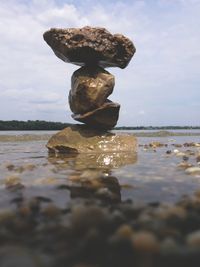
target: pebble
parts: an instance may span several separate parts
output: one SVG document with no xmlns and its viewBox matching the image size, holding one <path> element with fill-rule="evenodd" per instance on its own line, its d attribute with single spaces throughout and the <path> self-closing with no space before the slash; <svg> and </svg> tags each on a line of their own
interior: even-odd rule
<svg viewBox="0 0 200 267">
<path fill-rule="evenodd" d="M 200 248 L 200 230 L 193 232 L 187 235 L 186 239 L 186 243 L 191 247 L 196 247 Z"/>
<path fill-rule="evenodd" d="M 101 208 L 97 206 L 93 206 L 87 207 L 83 205 L 79 204 L 72 207 L 71 223 L 76 230 L 82 230 L 89 229 L 92 227 L 97 227 L 106 220 L 107 214 L 106 210 Z"/>
<path fill-rule="evenodd" d="M 156 141 L 152 142 L 149 144 L 149 146 L 154 148 L 166 146 L 166 145 Z"/>
<path fill-rule="evenodd" d="M 188 161 L 189 159 L 189 157 L 185 155 L 184 154 L 183 159 L 184 161 Z"/>
<path fill-rule="evenodd" d="M 179 148 L 183 146 L 180 144 L 172 144 L 173 146 Z"/>
<path fill-rule="evenodd" d="M 141 231 L 134 234 L 133 235 L 132 240 L 134 249 L 137 251 L 148 253 L 157 253 L 159 250 L 159 243 L 156 237 L 153 233 L 146 231 Z"/>
<path fill-rule="evenodd" d="M 179 162 L 178 167 L 185 169 L 192 167 L 193 165 L 188 163 L 188 162 L 185 161 L 180 163 Z"/>
<path fill-rule="evenodd" d="M 122 238 L 131 238 L 132 234 L 133 236 L 133 231 L 131 227 L 129 225 L 125 224 L 124 224 L 120 226 L 117 230 L 115 234 L 117 237 Z"/>
<path fill-rule="evenodd" d="M 178 251 L 178 247 L 174 239 L 170 237 L 165 238 L 162 242 L 161 241 L 160 247 L 163 252 L 170 252 L 174 253 L 177 249 Z"/>
<path fill-rule="evenodd" d="M 185 157 L 186 155 L 186 154 L 182 152 L 178 152 L 177 151 L 176 156 L 181 157 Z"/>
<path fill-rule="evenodd" d="M 175 154 L 179 153 L 179 150 L 178 149 L 174 149 L 173 151 Z"/>
<path fill-rule="evenodd" d="M 23 165 L 24 170 L 31 171 L 33 171 L 36 167 L 36 165 L 30 163 L 28 164 Z"/>
<path fill-rule="evenodd" d="M 200 167 L 189 167 L 191 168 L 188 168 L 184 171 L 188 174 L 196 175 L 200 174 Z"/>
<path fill-rule="evenodd" d="M 14 267 L 18 266 L 23 267 L 36 267 L 41 266 L 41 262 L 38 255 L 36 256 L 32 254 L 32 252 L 23 247 L 7 246 L 0 249 L 0 263 L 2 267 Z"/>
<path fill-rule="evenodd" d="M 5 180 L 5 184 L 7 187 L 12 186 L 13 186 L 20 183 L 21 180 L 19 176 L 14 174 L 14 175 L 7 176 Z"/>
<path fill-rule="evenodd" d="M 58 217 L 61 213 L 60 209 L 54 205 L 52 204 L 48 205 L 45 209 L 44 207 L 43 214 L 45 215 L 49 218 L 51 219 L 52 218 L 58 218 Z"/>
<path fill-rule="evenodd" d="M 171 206 L 162 206 L 157 209 L 155 215 L 156 213 L 157 217 L 163 220 L 164 220 L 173 216 L 180 217 L 178 218 L 183 219 L 185 218 L 187 214 L 185 209 L 183 207 L 179 206 L 169 205 Z"/>
</svg>

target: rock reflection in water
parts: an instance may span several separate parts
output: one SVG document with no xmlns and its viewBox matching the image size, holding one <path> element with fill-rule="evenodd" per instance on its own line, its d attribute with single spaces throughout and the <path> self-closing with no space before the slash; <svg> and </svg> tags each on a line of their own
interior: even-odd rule
<svg viewBox="0 0 200 267">
<path fill-rule="evenodd" d="M 81 154 L 77 154 L 73 155 L 65 154 L 60 154 L 56 156 L 49 153 L 48 161 L 52 164 L 57 168 L 64 168 L 62 169 L 70 168 L 72 171 L 68 178 L 68 183 L 66 184 L 60 185 L 58 189 L 62 190 L 65 189 L 70 191 L 71 198 L 92 198 L 99 199 L 113 203 L 121 201 L 121 188 L 118 179 L 112 175 L 112 169 L 120 167 L 127 165 L 136 163 L 137 159 L 137 153 L 94 153 L 92 154 L 85 153 Z"/>
</svg>

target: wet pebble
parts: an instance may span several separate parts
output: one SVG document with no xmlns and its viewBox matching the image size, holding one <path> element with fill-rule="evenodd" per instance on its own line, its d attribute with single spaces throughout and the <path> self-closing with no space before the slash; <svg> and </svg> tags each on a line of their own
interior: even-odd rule
<svg viewBox="0 0 200 267">
<path fill-rule="evenodd" d="M 160 247 L 163 252 L 173 252 L 173 253 L 178 250 L 178 246 L 174 239 L 170 237 L 168 237 L 164 239 L 161 243 Z"/>
<path fill-rule="evenodd" d="M 189 167 L 191 168 L 188 168 L 184 171 L 188 174 L 197 175 L 200 175 L 200 167 Z"/>
<path fill-rule="evenodd" d="M 187 235 L 186 239 L 186 243 L 191 247 L 196 247 L 200 248 L 200 230 L 193 232 L 188 235 Z"/>
<path fill-rule="evenodd" d="M 107 211 L 97 206 L 92 206 L 88 207 L 80 204 L 81 205 L 76 205 L 72 207 L 71 222 L 72 226 L 77 230 L 84 230 L 89 229 L 92 227 L 97 227 L 107 220 L 108 216 Z"/>
<path fill-rule="evenodd" d="M 155 253 L 159 251 L 159 243 L 156 237 L 153 233 L 146 231 L 141 231 L 136 233 L 135 233 L 132 238 L 133 246 L 136 251 L 138 251 L 148 253 Z"/>
<path fill-rule="evenodd" d="M 178 167 L 185 169 L 192 167 L 193 165 L 185 161 L 184 161 L 180 163 L 179 162 Z"/>
<path fill-rule="evenodd" d="M 199 154 L 196 158 L 196 160 L 199 164 L 200 160 L 200 156 Z"/>
<path fill-rule="evenodd" d="M 131 238 L 132 234 L 133 236 L 133 231 L 131 227 L 129 226 L 131 225 L 125 224 L 124 224 L 120 226 L 117 230 L 115 234 L 117 237 L 122 238 Z"/>
<path fill-rule="evenodd" d="M 36 256 L 32 254 L 32 252 L 28 250 L 24 247 L 7 246 L 0 249 L 0 266 L 5 267 L 14 267 L 18 266 L 23 267 L 36 267 L 41 266 L 41 261 L 38 254 L 36 258 Z"/>
</svg>

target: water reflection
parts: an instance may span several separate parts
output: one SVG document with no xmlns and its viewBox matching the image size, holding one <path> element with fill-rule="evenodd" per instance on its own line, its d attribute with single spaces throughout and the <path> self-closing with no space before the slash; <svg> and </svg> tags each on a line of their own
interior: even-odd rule
<svg viewBox="0 0 200 267">
<path fill-rule="evenodd" d="M 90 154 L 87 153 L 83 154 L 68 155 L 64 154 L 55 155 L 49 154 L 48 161 L 55 166 L 55 168 L 61 171 L 61 169 L 70 169 L 71 171 L 69 175 L 67 180 L 67 184 L 60 185 L 59 188 L 61 190 L 65 189 L 70 191 L 71 198 L 78 198 L 99 199 L 113 203 L 121 201 L 121 189 L 118 178 L 112 175 L 112 170 L 117 168 L 131 164 L 132 165 L 137 162 L 137 153 L 96 153 Z"/>
</svg>

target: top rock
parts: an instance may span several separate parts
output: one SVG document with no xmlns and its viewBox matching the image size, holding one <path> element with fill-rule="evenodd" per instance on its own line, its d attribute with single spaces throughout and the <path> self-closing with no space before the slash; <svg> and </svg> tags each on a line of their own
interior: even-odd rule
<svg viewBox="0 0 200 267">
<path fill-rule="evenodd" d="M 97 65 L 104 68 L 107 67 L 116 67 L 125 68 L 128 64 L 134 54 L 136 50 L 131 40 L 120 34 L 112 34 L 104 28 L 94 27 L 96 28 L 88 27 L 78 28 L 58 29 L 54 28 L 49 30 L 44 33 L 44 39 L 58 57 L 64 61 L 67 62 L 73 63 L 80 66 L 89 65 Z"/>
</svg>

